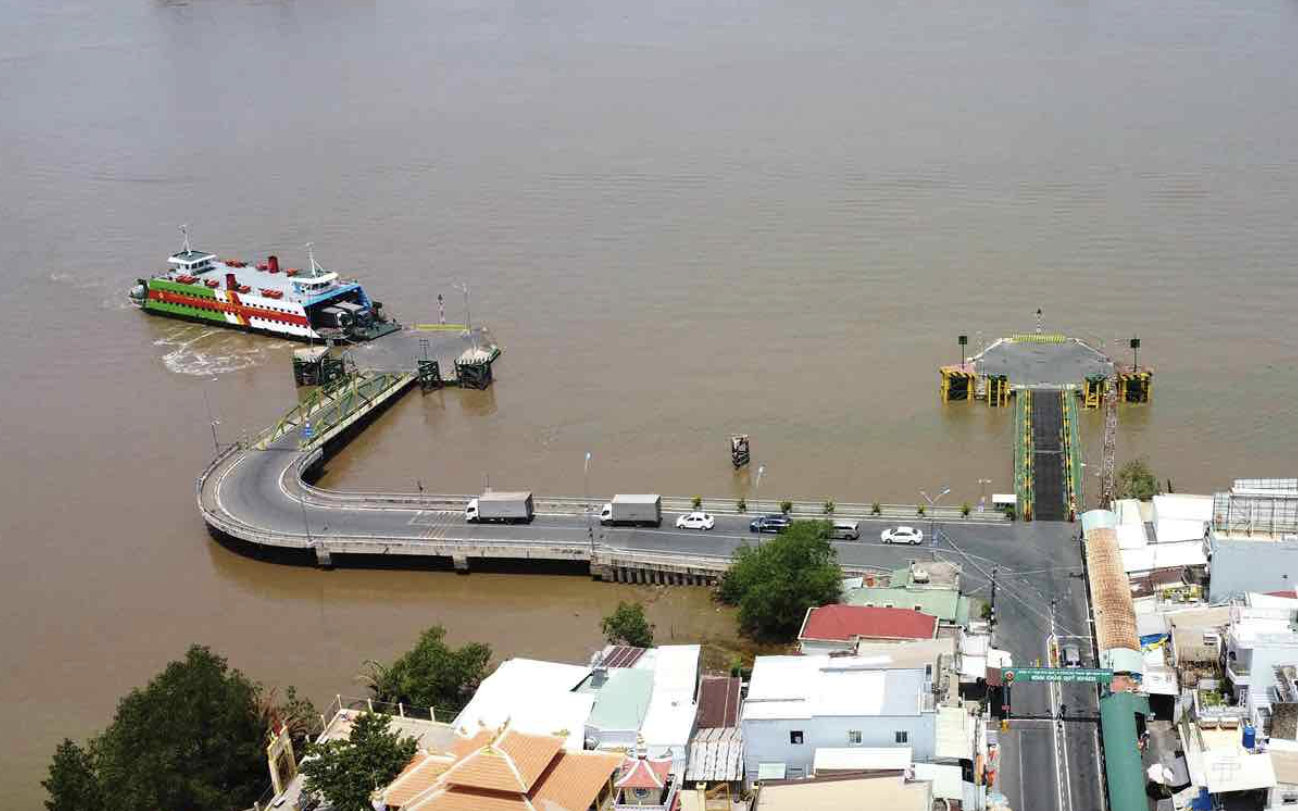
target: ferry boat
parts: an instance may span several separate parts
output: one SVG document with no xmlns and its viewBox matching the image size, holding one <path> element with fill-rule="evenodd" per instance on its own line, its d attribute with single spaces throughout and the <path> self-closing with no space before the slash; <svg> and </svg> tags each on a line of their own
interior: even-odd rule
<svg viewBox="0 0 1298 811">
<path fill-rule="evenodd" d="M 182 249 L 169 257 L 167 271 L 141 280 L 128 292 L 132 302 L 147 313 L 301 340 L 320 340 L 331 338 L 353 342 L 367 341 L 398 330 L 401 326 L 384 314 L 381 303 L 370 299 L 358 281 L 344 279 L 317 264 L 311 245 L 307 244 L 309 265 L 306 269 L 281 268 L 277 255 L 269 255 L 264 262 L 251 263 L 233 259 L 220 259 L 214 254 L 192 248 L 186 226 L 181 227 L 184 238 Z"/>
</svg>

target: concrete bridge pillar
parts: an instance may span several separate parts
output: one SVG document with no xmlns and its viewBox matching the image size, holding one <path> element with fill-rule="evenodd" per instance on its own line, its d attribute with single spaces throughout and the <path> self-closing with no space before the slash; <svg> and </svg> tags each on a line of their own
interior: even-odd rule
<svg viewBox="0 0 1298 811">
<path fill-rule="evenodd" d="M 468 558 L 466 554 L 453 554 L 452 558 L 454 569 L 458 574 L 468 574 L 470 570 Z"/>
</svg>

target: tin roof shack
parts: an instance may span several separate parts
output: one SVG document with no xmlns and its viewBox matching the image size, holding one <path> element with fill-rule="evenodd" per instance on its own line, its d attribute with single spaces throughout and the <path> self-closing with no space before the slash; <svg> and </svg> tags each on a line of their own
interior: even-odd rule
<svg viewBox="0 0 1298 811">
<path fill-rule="evenodd" d="M 1270 592 L 1293 589 L 1298 580 L 1298 490 L 1280 486 L 1270 488 L 1259 486 L 1258 480 L 1238 480 L 1230 492 L 1214 495 L 1212 522 L 1207 536 L 1211 555 L 1209 596 L 1212 602 L 1221 602 L 1248 592 Z M 1284 484 L 1294 480 L 1273 480 Z"/>
<path fill-rule="evenodd" d="M 886 747 L 911 747 L 917 760 L 931 760 L 937 752 L 937 711 L 932 682 L 922 669 L 879 670 L 852 657 L 831 657 L 827 655 L 763 656 L 756 658 L 747 698 L 742 709 L 746 776 L 751 783 L 764 774 L 795 778 L 810 775 L 817 749 L 851 746 Z"/>
</svg>

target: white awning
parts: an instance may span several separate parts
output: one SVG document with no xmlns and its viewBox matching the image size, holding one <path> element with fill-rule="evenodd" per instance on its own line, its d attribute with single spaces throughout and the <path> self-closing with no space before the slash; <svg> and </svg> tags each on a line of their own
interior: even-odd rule
<svg viewBox="0 0 1298 811">
<path fill-rule="evenodd" d="M 817 748 L 814 755 L 813 768 L 817 774 L 827 771 L 881 771 L 904 770 L 911 767 L 913 759 L 913 751 L 911 747 L 853 747 L 849 748 Z"/>
</svg>

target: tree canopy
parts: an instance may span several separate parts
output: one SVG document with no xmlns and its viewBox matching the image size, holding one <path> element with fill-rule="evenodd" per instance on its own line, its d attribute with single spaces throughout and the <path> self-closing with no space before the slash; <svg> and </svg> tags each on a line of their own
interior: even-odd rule
<svg viewBox="0 0 1298 811">
<path fill-rule="evenodd" d="M 1138 458 L 1125 462 L 1118 471 L 1117 480 L 1118 497 L 1147 501 L 1161 492 L 1159 483 L 1148 463 L 1144 458 Z"/>
<path fill-rule="evenodd" d="M 601 619 L 601 629 L 610 644 L 624 644 L 637 647 L 652 647 L 654 626 L 647 621 L 643 603 L 636 601 L 620 601 L 614 612 Z"/>
<path fill-rule="evenodd" d="M 740 631 L 751 637 L 769 640 L 787 640 L 795 638 L 808 608 L 836 602 L 840 598 L 842 573 L 829 538 L 831 523 L 824 521 L 796 521 L 771 540 L 756 546 L 743 545 L 737 551 L 721 582 L 720 597 L 726 603 L 739 606 Z"/>
<path fill-rule="evenodd" d="M 459 648 L 450 647 L 444 642 L 445 630 L 442 626 L 432 626 L 421 633 L 416 646 L 388 665 L 372 661 L 366 663 L 368 680 L 373 697 L 378 700 L 421 707 L 429 707 L 443 712 L 459 710 L 486 676 L 492 653 L 491 648 L 485 644 L 469 643 Z"/>
<path fill-rule="evenodd" d="M 120 701 L 112 723 L 84 748 L 67 739 L 58 747 L 43 784 L 50 796 L 45 805 L 51 811 L 135 811 L 146 808 L 180 811 L 219 811 L 248 806 L 260 795 L 268 780 L 264 748 L 268 723 L 259 698 L 261 688 L 206 647 L 191 646 L 183 660 L 172 662 L 143 689 L 135 689 Z"/>
<path fill-rule="evenodd" d="M 370 799 L 375 789 L 388 785 L 412 759 L 417 749 L 416 740 L 402 737 L 389 730 L 390 717 L 374 713 L 364 713 L 355 720 L 347 740 L 333 740 L 318 744 L 308 744 L 301 765 L 306 790 L 320 795 L 337 811 L 373 811 Z"/>
</svg>

